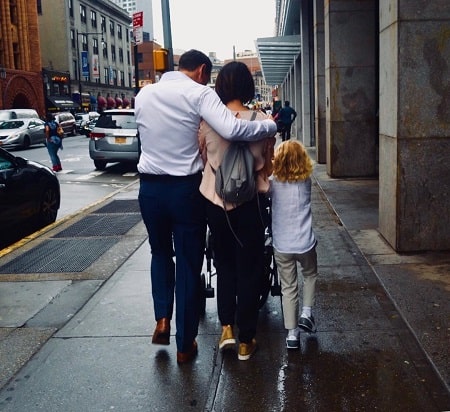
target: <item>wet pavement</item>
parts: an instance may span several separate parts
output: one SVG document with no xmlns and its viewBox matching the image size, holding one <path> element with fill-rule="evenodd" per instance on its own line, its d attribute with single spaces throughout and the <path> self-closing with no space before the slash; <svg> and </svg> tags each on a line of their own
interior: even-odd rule
<svg viewBox="0 0 450 412">
<path fill-rule="evenodd" d="M 136 201 L 138 184 L 128 186 L 114 196 L 43 233 L 0 259 L 0 411 L 368 411 L 450 411 L 450 298 L 450 252 L 397 255 L 384 241 L 377 231 L 378 209 L 378 181 L 367 179 L 329 179 L 323 165 L 317 165 L 313 185 L 314 226 L 318 239 L 319 277 L 314 314 L 318 330 L 316 334 L 301 333 L 301 350 L 286 351 L 280 297 L 271 295 L 261 310 L 257 335 L 259 350 L 248 362 L 239 361 L 235 351 L 219 353 L 217 347 L 220 331 L 214 298 L 208 299 L 198 338 L 199 354 L 192 364 L 177 366 L 175 339 L 166 347 L 151 345 L 151 336 L 155 324 L 150 296 L 149 266 L 150 258 L 145 227 L 141 221 L 134 225 L 135 209 L 128 207 Z M 124 219 L 123 234 L 117 224 L 113 233 L 105 226 L 120 216 Z M 93 223 L 97 226 L 94 234 L 85 228 Z M 101 242 L 109 246 L 105 249 L 95 250 Z M 55 268 L 54 260 L 63 263 Z M 128 208 L 124 214 L 122 204 Z"/>
</svg>

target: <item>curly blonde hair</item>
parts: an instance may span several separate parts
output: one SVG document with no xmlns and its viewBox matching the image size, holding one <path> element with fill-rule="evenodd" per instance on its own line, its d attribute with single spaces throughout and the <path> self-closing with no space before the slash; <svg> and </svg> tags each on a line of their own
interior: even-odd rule
<svg viewBox="0 0 450 412">
<path fill-rule="evenodd" d="M 281 182 L 294 182 L 307 179 L 312 174 L 314 162 L 309 156 L 303 144 L 296 140 L 288 140 L 281 143 L 276 149 L 273 164 L 273 175 Z"/>
</svg>

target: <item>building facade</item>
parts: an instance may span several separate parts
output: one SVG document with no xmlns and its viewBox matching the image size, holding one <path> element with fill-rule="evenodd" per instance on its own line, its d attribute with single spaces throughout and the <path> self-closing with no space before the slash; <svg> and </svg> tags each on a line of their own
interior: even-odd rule
<svg viewBox="0 0 450 412">
<path fill-rule="evenodd" d="M 70 79 L 69 97 L 84 111 L 106 108 L 107 103 L 110 107 L 113 101 L 116 106 L 125 100 L 130 102 L 134 94 L 133 88 L 132 39 L 130 35 L 131 19 L 126 11 L 108 0 L 65 0 L 61 1 L 41 0 L 41 12 L 39 16 L 39 24 L 41 40 L 41 59 L 43 71 L 65 73 Z M 51 84 L 45 84 L 47 106 L 60 97 L 53 93 L 66 91 Z"/>
<path fill-rule="evenodd" d="M 42 117 L 45 113 L 45 108 L 42 87 L 42 80 L 40 60 L 40 48 L 37 3 L 24 0 L 15 0 L 14 2 L 6 1 L 0 1 L 0 109 L 23 108 L 34 108 Z"/>
<path fill-rule="evenodd" d="M 300 2 L 277 0 L 276 5 L 277 38 L 257 40 L 264 74 L 278 80 L 280 98 L 290 100 L 298 112 L 294 135 L 307 146 L 315 146 L 318 162 L 326 164 L 329 176 L 333 178 L 373 178 L 379 180 L 379 233 L 396 252 L 405 252 L 450 250 L 450 123 L 449 96 L 450 38 L 448 31 L 450 20 L 449 0 L 436 0 L 432 2 L 420 2 L 379 0 L 304 0 Z"/>
</svg>

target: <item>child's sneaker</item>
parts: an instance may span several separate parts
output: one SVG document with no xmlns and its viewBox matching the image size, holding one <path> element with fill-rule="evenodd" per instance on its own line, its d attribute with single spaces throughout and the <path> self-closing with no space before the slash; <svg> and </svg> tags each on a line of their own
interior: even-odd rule
<svg viewBox="0 0 450 412">
<path fill-rule="evenodd" d="M 316 327 L 315 323 L 314 318 L 312 315 L 309 317 L 305 315 L 302 314 L 299 321 L 298 326 L 307 332 L 314 333 L 316 332 Z"/>
<path fill-rule="evenodd" d="M 300 345 L 300 341 L 299 337 L 300 333 L 300 329 L 296 327 L 296 329 L 289 330 L 288 333 L 286 340 L 286 345 L 287 349 L 299 349 Z"/>
<path fill-rule="evenodd" d="M 236 344 L 236 340 L 233 334 L 233 330 L 231 325 L 224 325 L 226 326 L 222 326 L 222 334 L 219 343 L 219 350 L 223 350 L 230 349 Z"/>
<path fill-rule="evenodd" d="M 251 339 L 253 340 L 249 343 L 239 343 L 238 359 L 244 361 L 250 359 L 257 349 L 257 344 L 255 339 Z"/>
</svg>

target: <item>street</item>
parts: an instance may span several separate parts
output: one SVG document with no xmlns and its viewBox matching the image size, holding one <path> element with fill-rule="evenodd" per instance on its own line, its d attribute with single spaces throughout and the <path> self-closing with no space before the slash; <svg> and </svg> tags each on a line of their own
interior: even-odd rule
<svg viewBox="0 0 450 412">
<path fill-rule="evenodd" d="M 59 152 L 62 164 L 63 170 L 57 174 L 61 189 L 61 205 L 58 214 L 57 221 L 75 213 L 87 206 L 100 200 L 137 179 L 138 174 L 135 166 L 130 164 L 109 164 L 105 171 L 96 170 L 88 152 L 89 139 L 82 135 L 63 138 L 63 150 Z M 14 155 L 38 162 L 51 167 L 50 158 L 46 147 L 42 145 L 37 145 L 25 150 L 10 150 Z"/>
</svg>

